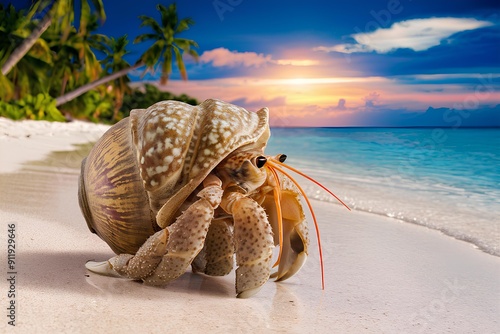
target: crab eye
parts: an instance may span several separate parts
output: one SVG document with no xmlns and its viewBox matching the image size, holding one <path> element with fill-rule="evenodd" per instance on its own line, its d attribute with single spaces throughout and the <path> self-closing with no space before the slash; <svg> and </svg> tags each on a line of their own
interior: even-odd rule
<svg viewBox="0 0 500 334">
<path fill-rule="evenodd" d="M 287 155 L 283 154 L 281 154 L 278 159 L 281 163 L 285 162 L 285 161 L 287 157 Z"/>
<path fill-rule="evenodd" d="M 256 165 L 258 168 L 262 168 L 265 164 L 267 162 L 267 158 L 263 156 L 258 156 L 256 159 Z"/>
</svg>

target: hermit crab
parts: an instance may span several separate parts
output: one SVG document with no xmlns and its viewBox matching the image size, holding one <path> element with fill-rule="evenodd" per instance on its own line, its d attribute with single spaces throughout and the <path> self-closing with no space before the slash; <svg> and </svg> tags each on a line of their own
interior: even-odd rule
<svg viewBox="0 0 500 334">
<path fill-rule="evenodd" d="M 306 260 L 309 242 L 307 225 L 300 198 L 303 191 L 285 169 L 300 172 L 285 164 L 286 155 L 266 156 L 264 150 L 270 135 L 267 107 L 253 113 L 232 104 L 210 99 L 196 106 L 174 101 L 159 102 L 146 109 L 132 110 L 130 116 L 111 127 L 94 146 L 82 163 L 79 185 L 79 203 L 89 229 L 106 242 L 117 255 L 105 262 L 87 262 L 86 266 L 90 271 L 109 276 L 121 276 L 143 281 L 153 285 L 163 285 L 179 277 L 192 265 L 192 271 L 216 276 L 230 273 L 236 256 L 236 292 L 238 297 L 245 298 L 257 293 L 270 276 L 274 247 L 279 244 L 279 253 L 275 265 L 279 269 L 271 276 L 283 281 L 297 273 Z M 309 202 L 305 197 L 314 219 L 321 253 L 317 224 Z"/>
</svg>

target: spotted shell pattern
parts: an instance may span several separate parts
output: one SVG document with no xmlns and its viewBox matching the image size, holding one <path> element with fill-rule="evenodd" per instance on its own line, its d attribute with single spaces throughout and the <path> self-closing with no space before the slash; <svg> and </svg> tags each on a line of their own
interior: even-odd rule
<svg viewBox="0 0 500 334">
<path fill-rule="evenodd" d="M 269 137 L 268 111 L 265 107 L 257 112 L 250 112 L 240 107 L 210 98 L 196 107 L 178 101 L 165 101 L 157 103 L 146 109 L 132 110 L 129 118 L 122 120 L 110 129 L 94 146 L 87 159 L 82 164 L 82 171 L 80 181 L 80 203 L 89 228 L 107 242 L 116 253 L 135 253 L 148 237 L 156 231 L 171 224 L 175 218 L 176 211 L 188 197 L 220 162 L 237 150 L 263 150 Z"/>
</svg>

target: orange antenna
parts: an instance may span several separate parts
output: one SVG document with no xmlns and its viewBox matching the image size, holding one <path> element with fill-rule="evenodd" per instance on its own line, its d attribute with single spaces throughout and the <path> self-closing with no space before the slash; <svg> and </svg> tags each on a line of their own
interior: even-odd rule
<svg viewBox="0 0 500 334">
<path fill-rule="evenodd" d="M 303 196 L 307 204 L 312 216 L 314 222 L 318 243 L 320 261 L 322 284 L 322 288 L 324 291 L 325 286 L 323 257 L 322 250 L 320 233 L 319 228 L 315 214 L 311 204 L 305 192 L 295 179 L 288 173 L 281 168 L 280 167 L 286 168 L 304 177 L 319 186 L 326 191 L 336 199 L 344 206 L 350 211 L 351 209 L 339 198 L 332 192 L 322 184 L 306 174 L 298 170 L 275 159 L 271 159 L 267 161 L 271 167 L 271 170 L 275 169 L 282 173 L 292 181 L 299 190 Z M 282 235 L 280 235 L 280 244 L 281 240 Z M 280 256 L 281 254 L 281 246 L 280 248 Z"/>
<path fill-rule="evenodd" d="M 306 178 L 322 188 L 336 199 L 345 207 L 350 211 L 352 210 L 339 198 L 332 192 L 330 190 L 314 179 L 306 174 L 288 165 L 282 163 L 274 159 L 272 160 L 273 164 L 277 164 L 282 167 L 284 167 Z M 294 183 L 296 182 L 292 179 Z"/>
<path fill-rule="evenodd" d="M 286 172 L 281 168 L 274 164 L 278 161 L 273 160 L 272 164 L 271 162 L 272 167 L 279 171 L 289 178 L 298 188 L 301 193 L 305 199 L 311 213 L 314 222 L 318 243 L 320 262 L 322 286 L 323 291 L 325 288 L 324 269 L 323 258 L 321 240 L 319 228 L 314 211 L 307 196 L 304 191 L 291 175 Z M 279 165 L 283 165 L 280 162 Z"/>
<path fill-rule="evenodd" d="M 277 212 L 278 225 L 279 241 L 279 247 L 280 247 L 277 260 L 273 266 L 273 268 L 277 266 L 280 263 L 282 254 L 283 244 L 283 226 L 281 206 L 281 188 L 278 175 L 275 170 L 271 167 L 267 165 L 267 168 L 272 174 L 277 186 L 273 188 L 274 198 L 275 203 Z"/>
</svg>

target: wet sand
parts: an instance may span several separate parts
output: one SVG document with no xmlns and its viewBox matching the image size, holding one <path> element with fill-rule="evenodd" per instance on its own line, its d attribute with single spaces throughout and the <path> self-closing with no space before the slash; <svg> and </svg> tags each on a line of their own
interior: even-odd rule
<svg viewBox="0 0 500 334">
<path fill-rule="evenodd" d="M 322 291 L 316 242 L 312 239 L 310 256 L 303 269 L 288 281 L 277 283 L 269 281 L 257 295 L 249 299 L 235 299 L 234 272 L 225 277 L 209 277 L 188 272 L 164 288 L 150 287 L 134 281 L 99 276 L 88 272 L 83 266 L 88 259 L 104 260 L 114 255 L 108 246 L 88 230 L 77 201 L 78 160 L 86 153 L 69 144 L 81 142 L 73 137 L 64 142 L 42 134 L 0 137 L 0 220 L 3 229 L 0 233 L 2 276 L 0 287 L 3 319 L 0 323 L 0 332 L 13 331 L 6 318 L 10 299 L 5 297 L 10 288 L 6 267 L 7 255 L 8 224 L 15 224 L 16 259 L 15 278 L 16 331 L 21 333 L 64 332 L 80 333 L 97 332 L 117 333 L 127 331 L 152 332 L 234 332 L 238 333 L 275 332 L 298 333 L 320 332 L 331 333 L 498 333 L 500 308 L 500 258 L 481 252 L 470 245 L 425 228 L 384 217 L 357 212 L 349 212 L 335 204 L 313 201 L 320 224 L 325 262 L 326 289 Z M 40 156 L 30 156 L 30 151 L 45 152 Z M 51 155 L 49 151 L 61 151 Z"/>
</svg>

